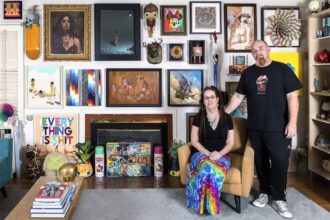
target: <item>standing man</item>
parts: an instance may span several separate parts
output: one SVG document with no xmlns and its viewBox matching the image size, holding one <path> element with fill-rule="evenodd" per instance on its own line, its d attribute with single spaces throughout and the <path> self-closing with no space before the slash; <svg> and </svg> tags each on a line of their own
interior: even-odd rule
<svg viewBox="0 0 330 220">
<path fill-rule="evenodd" d="M 229 103 L 225 108 L 226 113 L 230 113 L 238 107 L 245 97 L 247 97 L 248 116 L 247 123 L 247 133 L 255 153 L 255 162 L 259 183 L 259 196 L 252 204 L 258 207 L 263 207 L 272 199 L 271 206 L 283 217 L 288 218 L 292 218 L 292 214 L 288 209 L 286 203 L 286 195 L 287 173 L 289 161 L 289 147 L 291 143 L 291 138 L 297 134 L 297 119 L 299 108 L 299 104 L 296 90 L 303 87 L 291 69 L 285 64 L 271 60 L 269 56 L 270 49 L 265 41 L 257 40 L 251 44 L 252 54 L 257 63 L 244 71 L 241 77 L 237 88 Z"/>
</svg>

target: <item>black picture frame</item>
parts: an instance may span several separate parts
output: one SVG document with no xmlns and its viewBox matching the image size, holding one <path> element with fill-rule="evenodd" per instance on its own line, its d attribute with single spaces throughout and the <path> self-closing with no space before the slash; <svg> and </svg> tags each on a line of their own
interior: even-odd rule
<svg viewBox="0 0 330 220">
<path fill-rule="evenodd" d="M 106 106 L 109 107 L 162 107 L 162 69 L 130 69 L 112 68 L 110 69 L 106 69 Z"/>
<path fill-rule="evenodd" d="M 161 35 L 187 35 L 187 18 L 186 5 L 161 5 L 160 9 L 161 15 Z M 176 25 L 171 25 L 171 24 L 175 24 Z"/>
<path fill-rule="evenodd" d="M 205 62 L 205 40 L 189 40 L 189 64 L 204 64 Z"/>
<path fill-rule="evenodd" d="M 168 46 L 168 60 L 171 61 L 183 61 L 184 59 L 184 44 L 180 43 L 170 43 Z"/>
<path fill-rule="evenodd" d="M 288 6 L 283 7 L 273 6 L 268 6 L 266 7 L 262 7 L 261 10 L 261 39 L 265 41 L 268 45 L 270 47 L 289 47 L 291 46 L 282 46 L 284 45 L 276 46 L 274 45 L 269 37 L 266 36 L 266 31 L 267 27 L 265 24 L 266 20 L 265 20 L 267 17 L 272 15 L 275 14 L 276 10 L 278 9 L 285 10 L 289 10 L 293 9 L 295 14 L 298 19 L 300 19 L 300 11 L 299 7 L 292 6 L 294 7 Z M 301 43 L 301 38 L 300 38 L 297 40 L 293 41 L 292 47 L 300 47 Z"/>
<path fill-rule="evenodd" d="M 23 10 L 22 12 L 23 5 L 22 7 L 23 2 L 21 1 L 4 1 L 3 4 L 3 19 L 22 19 Z"/>
<path fill-rule="evenodd" d="M 131 60 L 141 60 L 141 41 L 140 18 L 140 4 L 94 4 L 94 13 L 95 19 L 94 23 L 95 31 L 95 61 L 110 60 L 124 61 Z"/>
</svg>

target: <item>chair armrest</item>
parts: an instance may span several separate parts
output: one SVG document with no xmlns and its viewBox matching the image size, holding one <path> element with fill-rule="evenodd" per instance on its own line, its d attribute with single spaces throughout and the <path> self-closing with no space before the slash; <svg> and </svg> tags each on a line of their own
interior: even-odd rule
<svg viewBox="0 0 330 220">
<path fill-rule="evenodd" d="M 254 174 L 254 151 L 249 140 L 248 140 L 246 144 L 245 150 L 243 155 L 242 168 L 242 196 L 247 197 L 248 197 L 249 194 L 252 186 Z"/>
<path fill-rule="evenodd" d="M 186 166 L 188 162 L 191 151 L 190 147 L 192 146 L 191 143 L 186 143 L 188 144 L 182 145 L 182 146 L 178 148 L 178 159 L 179 161 L 180 175 L 181 182 L 184 186 L 186 182 L 186 173 L 185 175 L 186 170 Z"/>
</svg>

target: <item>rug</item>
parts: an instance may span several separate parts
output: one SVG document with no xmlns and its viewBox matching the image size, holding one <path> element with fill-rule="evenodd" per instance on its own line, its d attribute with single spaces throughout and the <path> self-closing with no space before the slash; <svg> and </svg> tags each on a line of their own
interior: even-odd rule
<svg viewBox="0 0 330 220">
<path fill-rule="evenodd" d="M 284 220 L 273 209 L 269 204 L 263 208 L 258 208 L 253 206 L 249 203 L 239 214 L 223 202 L 221 204 L 221 213 L 217 216 L 204 215 L 200 216 L 195 213 L 191 210 L 186 208 L 185 191 L 184 187 L 179 189 L 106 189 L 84 190 L 81 195 L 80 201 L 73 217 L 74 220 L 106 219 L 117 220 L 178 220 L 197 220 L 219 219 L 223 220 L 230 219 L 235 219 L 254 220 L 268 218 L 266 219 L 275 219 Z M 329 220 L 330 216 L 329 212 L 322 208 L 293 188 L 289 188 L 287 197 L 289 209 L 293 212 L 294 219 L 303 220 L 317 219 L 318 220 Z M 252 201 L 252 197 L 248 199 Z"/>
<path fill-rule="evenodd" d="M 25 189 L 14 189 L 16 190 L 10 189 L 6 189 L 8 196 L 8 198 L 4 198 L 2 194 L 0 192 L 0 219 L 4 219 L 23 197 L 27 192 L 29 190 Z"/>
</svg>

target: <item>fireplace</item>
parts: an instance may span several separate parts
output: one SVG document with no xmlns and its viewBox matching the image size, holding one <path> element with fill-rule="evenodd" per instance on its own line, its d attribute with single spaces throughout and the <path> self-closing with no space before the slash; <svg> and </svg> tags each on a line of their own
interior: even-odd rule
<svg viewBox="0 0 330 220">
<path fill-rule="evenodd" d="M 105 147 L 108 142 L 121 142 L 126 141 L 133 142 L 131 141 L 142 142 L 151 142 L 152 147 L 161 145 L 163 147 L 164 169 L 164 173 L 167 173 L 168 167 L 169 155 L 166 153 L 173 137 L 172 118 L 172 114 L 150 114 L 146 115 L 132 114 L 87 114 L 85 117 L 85 136 L 86 140 L 90 140 L 93 146 L 103 146 Z M 153 156 L 151 162 L 153 163 Z"/>
</svg>

